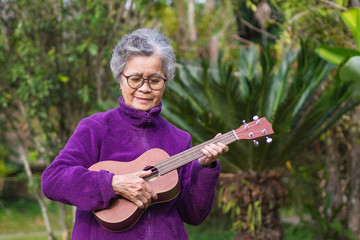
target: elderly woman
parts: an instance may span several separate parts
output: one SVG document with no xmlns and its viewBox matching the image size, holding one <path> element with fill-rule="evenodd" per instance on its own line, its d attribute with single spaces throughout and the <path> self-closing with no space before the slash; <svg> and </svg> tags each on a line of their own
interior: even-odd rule
<svg viewBox="0 0 360 240">
<path fill-rule="evenodd" d="M 215 189 L 219 175 L 220 167 L 216 159 L 224 152 L 228 151 L 228 147 L 222 143 L 210 144 L 202 149 L 204 156 L 185 165 L 178 169 L 180 192 L 177 197 L 167 202 L 151 204 L 151 200 L 156 200 L 158 196 L 144 179 L 152 173 L 144 170 L 128 174 L 118 175 L 106 170 L 92 171 L 87 169 L 95 163 L 106 160 L 129 162 L 135 159 L 148 150 L 154 148 L 160 148 L 171 156 L 184 151 L 191 147 L 191 138 L 189 134 L 173 126 L 160 116 L 161 108 L 161 100 L 167 84 L 174 76 L 175 66 L 175 55 L 168 39 L 158 32 L 150 29 L 139 29 L 123 37 L 113 51 L 111 62 L 111 69 L 114 77 L 119 84 L 122 94 L 119 100 L 119 107 L 110 111 L 95 114 L 82 120 L 64 148 L 42 175 L 42 191 L 50 199 L 77 207 L 76 216 L 72 235 L 72 239 L 157 239 L 188 239 L 183 222 L 195 225 L 200 224 L 206 217 L 212 208 Z M 107 208 L 112 200 L 120 196 L 130 201 L 146 211 L 131 228 L 121 232 L 108 231 L 99 224 L 94 216 L 93 211 Z"/>
</svg>

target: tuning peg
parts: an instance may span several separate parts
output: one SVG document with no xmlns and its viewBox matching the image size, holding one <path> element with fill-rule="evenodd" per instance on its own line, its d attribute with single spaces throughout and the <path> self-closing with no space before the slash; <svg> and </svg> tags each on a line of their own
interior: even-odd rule
<svg viewBox="0 0 360 240">
<path fill-rule="evenodd" d="M 266 141 L 267 143 L 271 143 L 272 142 L 272 138 L 266 137 Z"/>
<path fill-rule="evenodd" d="M 244 129 L 249 129 L 249 125 L 247 124 L 245 120 L 242 121 L 244 125 Z"/>
<path fill-rule="evenodd" d="M 259 119 L 259 117 L 255 115 L 254 117 L 253 115 L 253 119 L 254 121 Z"/>
<path fill-rule="evenodd" d="M 255 140 L 253 140 L 253 143 L 255 147 L 258 147 L 259 146 L 259 142 Z"/>
</svg>

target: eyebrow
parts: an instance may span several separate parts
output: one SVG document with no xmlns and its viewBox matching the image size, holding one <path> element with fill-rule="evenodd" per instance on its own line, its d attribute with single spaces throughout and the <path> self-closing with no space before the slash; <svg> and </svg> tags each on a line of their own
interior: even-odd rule
<svg viewBox="0 0 360 240">
<path fill-rule="evenodd" d="M 150 73 L 152 74 L 148 75 L 148 77 L 152 77 L 157 76 L 158 77 L 162 77 L 162 74 L 156 73 Z M 132 73 L 127 76 L 134 75 L 143 77 L 143 74 L 138 72 L 134 72 L 136 73 Z"/>
</svg>

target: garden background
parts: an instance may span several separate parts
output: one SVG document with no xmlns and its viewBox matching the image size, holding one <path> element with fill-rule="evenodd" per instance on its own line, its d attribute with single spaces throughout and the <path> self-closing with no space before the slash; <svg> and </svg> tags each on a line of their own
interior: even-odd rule
<svg viewBox="0 0 360 240">
<path fill-rule="evenodd" d="M 360 1 L 356 0 L 192 0 L 181 1 L 161 0 L 154 1 L 144 0 L 1 0 L 0 8 L 0 239 L 70 239 L 74 208 L 50 201 L 43 196 L 40 188 L 42 172 L 61 150 L 81 119 L 94 113 L 116 107 L 120 93 L 110 72 L 109 63 L 113 48 L 122 36 L 138 28 L 145 27 L 159 29 L 171 40 L 178 58 L 176 79 L 168 83 L 163 100 L 163 116 L 169 121 L 192 134 L 194 145 L 206 141 L 219 132 L 223 133 L 239 127 L 244 121 L 251 122 L 253 115 L 264 116 L 272 123 L 275 132 L 269 145 L 262 139 L 256 148 L 252 141 L 239 141 L 230 145 L 230 151 L 221 157 L 222 170 L 214 207 L 206 221 L 198 227 L 187 226 L 190 239 L 360 239 L 360 79 Z"/>
</svg>

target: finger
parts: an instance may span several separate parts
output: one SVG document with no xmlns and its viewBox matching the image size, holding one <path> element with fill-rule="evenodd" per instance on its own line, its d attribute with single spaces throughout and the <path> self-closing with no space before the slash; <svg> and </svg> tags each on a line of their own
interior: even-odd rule
<svg viewBox="0 0 360 240">
<path fill-rule="evenodd" d="M 222 151 L 224 152 L 228 152 L 229 148 L 228 146 L 220 142 L 216 144 L 220 147 L 221 147 Z"/>
<path fill-rule="evenodd" d="M 201 165 L 206 164 L 206 161 L 207 157 L 205 156 L 203 156 L 198 159 L 198 163 Z"/>
<path fill-rule="evenodd" d="M 220 137 L 222 134 L 220 133 L 218 133 L 214 138 Z"/>
<path fill-rule="evenodd" d="M 152 200 L 152 196 L 149 192 L 145 192 L 143 196 L 145 197 L 145 199 L 143 203 L 144 203 L 144 206 L 146 209 L 149 205 L 150 206 Z"/>
<path fill-rule="evenodd" d="M 152 195 L 150 193 L 146 192 L 145 192 L 143 196 L 142 201 L 143 203 L 145 208 L 149 207 L 152 201 Z"/>
<path fill-rule="evenodd" d="M 147 193 L 140 193 L 136 194 L 136 196 L 133 202 L 140 208 L 142 208 L 146 207 L 147 204 L 149 200 L 147 199 L 146 194 Z"/>
<path fill-rule="evenodd" d="M 150 193 L 146 192 L 144 192 L 143 197 L 145 198 L 144 203 L 146 203 L 151 200 L 152 197 Z"/>
<path fill-rule="evenodd" d="M 223 150 L 223 148 L 217 144 L 210 144 L 209 147 L 214 151 L 218 153 L 221 153 Z"/>
<path fill-rule="evenodd" d="M 145 206 L 143 202 L 138 199 L 134 199 L 133 202 L 141 209 L 143 209 Z"/>
<path fill-rule="evenodd" d="M 150 170 L 146 170 L 148 171 L 142 171 L 135 173 L 138 177 L 143 178 L 151 175 L 152 171 Z"/>
<path fill-rule="evenodd" d="M 205 149 L 212 155 L 209 157 L 216 157 L 218 155 L 222 152 L 222 148 L 214 144 L 211 144 L 205 147 Z"/>
<path fill-rule="evenodd" d="M 205 147 L 201 149 L 202 153 L 208 158 L 211 158 L 212 156 L 212 154 L 210 153 L 206 147 Z"/>
<path fill-rule="evenodd" d="M 156 200 L 157 198 L 158 200 L 158 197 L 156 193 L 150 186 L 151 185 L 146 184 L 146 188 L 145 188 L 147 193 L 151 196 L 149 197 L 152 198 Z"/>
<path fill-rule="evenodd" d="M 159 199 L 158 198 L 158 197 L 157 193 L 153 190 L 151 189 L 150 193 L 152 198 L 155 200 Z"/>
</svg>

